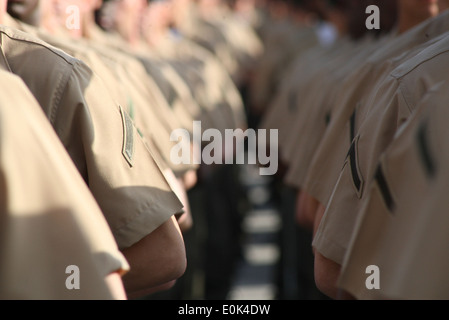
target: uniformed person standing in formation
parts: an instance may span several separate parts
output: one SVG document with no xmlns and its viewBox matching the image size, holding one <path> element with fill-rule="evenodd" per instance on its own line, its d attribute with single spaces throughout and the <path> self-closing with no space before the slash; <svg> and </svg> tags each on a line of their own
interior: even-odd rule
<svg viewBox="0 0 449 320">
<path fill-rule="evenodd" d="M 444 131 L 440 126 L 446 120 L 445 109 L 449 76 L 444 70 L 448 65 L 448 22 L 447 1 L 429 1 L 397 0 L 386 4 L 379 1 L 360 2 L 355 7 L 352 1 L 330 1 L 341 5 L 347 10 L 360 10 L 363 23 L 370 16 L 364 12 L 368 5 L 375 4 L 380 8 L 381 21 L 396 9 L 395 23 L 374 28 L 357 27 L 365 33 L 357 42 L 343 34 L 330 49 L 315 46 L 296 57 L 284 73 L 285 82 L 277 89 L 271 104 L 263 114 L 261 127 L 280 129 L 280 155 L 286 167 L 283 183 L 298 188 L 296 215 L 299 224 L 313 232 L 312 248 L 314 256 L 314 279 L 319 290 L 331 298 L 382 299 L 448 299 L 445 277 L 445 232 L 441 226 L 444 222 L 445 155 Z"/>
<path fill-rule="evenodd" d="M 42 196 L 37 186 L 48 171 L 35 169 L 40 175 L 22 191 L 24 176 L 18 175 L 12 186 L 5 184 L 6 191 L 16 202 L 7 203 L 3 214 L 5 239 L 2 254 L 2 296 L 6 298 L 140 298 L 172 288 L 186 270 L 186 254 L 184 236 L 197 225 L 206 229 L 206 237 L 200 242 L 187 243 L 188 248 L 196 246 L 195 251 L 206 250 L 194 266 L 204 271 L 205 283 L 199 298 L 226 298 L 239 252 L 239 194 L 235 185 L 237 172 L 235 167 L 196 165 L 192 158 L 189 164 L 171 162 L 171 149 L 177 144 L 188 150 L 195 151 L 204 147 L 195 141 L 171 141 L 170 136 L 175 129 L 184 129 L 192 135 L 194 121 L 201 121 L 202 129 L 217 128 L 222 134 L 227 129 L 247 129 L 245 107 L 241 92 L 248 84 L 254 63 L 263 50 L 263 45 L 249 19 L 241 19 L 233 10 L 239 6 L 223 1 L 154 1 L 118 0 L 104 1 L 29 0 L 20 2 L 10 1 L 0 29 L 3 68 L 16 79 L 2 88 L 14 95 L 13 84 L 20 83 L 17 90 L 26 91 L 32 107 L 40 106 L 40 122 L 45 114 L 42 135 L 35 134 L 34 143 L 44 140 L 51 126 L 55 134 L 49 135 L 47 144 L 55 143 L 58 151 L 43 151 L 22 159 L 28 171 L 45 163 L 45 152 L 49 158 L 45 165 L 55 177 L 61 174 Z M 71 259 L 96 289 L 85 286 L 82 291 L 65 292 L 59 277 L 48 279 L 57 268 L 68 267 L 63 264 Z M 40 256 L 34 267 L 43 269 L 41 278 L 23 291 L 26 281 L 18 279 L 18 272 L 24 270 L 16 267 L 28 250 L 39 247 Z M 35 214 L 42 228 L 54 227 L 55 231 L 44 237 L 40 229 L 24 238 L 15 216 L 23 213 Z M 191 204 L 190 190 L 202 187 L 203 198 Z M 60 259 L 52 265 L 44 259 L 53 251 Z M 191 298 L 193 289 L 183 288 L 180 298 Z M 18 197 L 21 193 L 32 194 L 38 203 Z M 77 189 L 77 199 L 83 196 L 86 200 L 76 204 L 71 197 Z M 63 236 L 68 228 L 74 230 L 73 240 Z M 213 36 L 203 37 L 202 26 L 207 26 Z M 25 163 L 27 159 L 42 157 L 42 162 Z M 86 214 L 93 215 L 92 225 L 86 225 Z M 235 156 L 234 151 L 222 146 L 228 152 L 224 157 Z M 10 243 L 23 236 L 16 249 Z M 37 127 L 23 130 L 32 136 Z M 10 163 L 5 159 L 3 171 L 9 170 Z M 205 214 L 195 216 L 196 209 L 202 208 Z M 60 163 L 68 165 L 64 176 Z M 19 206 L 29 202 L 30 206 L 21 210 Z M 80 243 L 79 249 L 73 247 L 75 240 Z M 77 170 L 69 169 L 68 161 Z M 199 284 L 187 283 L 191 288 Z M 61 160 L 55 155 L 62 152 Z M 10 153 L 5 144 L 5 154 Z"/>
<path fill-rule="evenodd" d="M 310 249 L 311 233 L 313 224 L 303 219 L 303 215 L 297 215 L 296 219 L 300 225 L 297 231 L 291 226 L 295 224 L 295 211 L 296 195 L 300 199 L 304 193 L 302 180 L 310 159 L 310 152 L 316 145 L 325 129 L 329 116 L 330 102 L 338 91 L 338 83 L 359 63 L 363 61 L 364 55 L 382 40 L 382 31 L 366 35 L 365 28 L 365 5 L 360 2 L 350 4 L 343 1 L 334 1 L 330 3 L 312 1 L 296 4 L 302 23 L 298 23 L 298 27 L 302 26 L 296 33 L 303 33 L 306 38 L 315 37 L 315 41 L 303 48 L 292 50 L 296 53 L 282 69 L 282 79 L 269 102 L 260 124 L 260 128 L 279 129 L 280 156 L 285 170 L 279 176 L 281 183 L 281 202 L 284 225 L 282 232 L 282 241 L 281 246 L 285 262 L 282 262 L 284 270 L 296 268 L 296 273 L 283 274 L 281 285 L 291 287 L 291 278 L 296 277 L 298 281 L 295 293 L 294 288 L 284 288 L 283 294 L 292 298 L 314 299 L 322 297 L 316 292 L 313 276 L 313 257 Z M 385 14 L 383 34 L 391 28 L 395 20 Z M 389 0 L 378 4 L 389 11 L 392 5 Z M 299 211 L 303 210 L 303 202 L 299 201 Z M 290 255 L 296 255 L 296 261 L 291 262 Z M 291 244 L 296 242 L 296 247 Z M 322 90 L 325 86 L 328 90 Z"/>
<path fill-rule="evenodd" d="M 2 139 L 1 148 L 2 204 L 1 219 L 0 290 L 0 299 L 127 299 L 121 278 L 130 268 L 124 256 L 119 250 L 105 218 L 42 111 L 39 105 L 20 78 L 12 74 L 2 65 L 0 73 L 2 92 L 1 99 L 1 117 Z M 67 282 L 73 267 L 78 274 L 82 270 L 83 281 L 81 286 L 80 279 Z"/>
<path fill-rule="evenodd" d="M 185 268 L 185 251 L 181 233 L 175 216 L 182 212 L 182 204 L 172 190 L 150 151 L 149 147 L 139 135 L 129 115 L 112 97 L 104 83 L 85 63 L 42 41 L 29 33 L 24 33 L 12 28 L 2 27 L 2 53 L 5 64 L 10 71 L 21 77 L 36 98 L 101 209 L 109 225 L 117 243 L 130 265 L 130 270 L 123 278 L 125 289 L 130 297 L 153 291 L 155 287 L 169 283 L 182 275 Z M 167 250 L 161 251 L 161 247 Z"/>
</svg>

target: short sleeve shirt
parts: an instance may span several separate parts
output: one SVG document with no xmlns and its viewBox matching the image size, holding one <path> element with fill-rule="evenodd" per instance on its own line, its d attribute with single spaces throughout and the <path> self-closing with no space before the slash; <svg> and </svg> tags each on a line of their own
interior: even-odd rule
<svg viewBox="0 0 449 320">
<path fill-rule="evenodd" d="M 1 142 L 0 173 L 3 182 L 1 186 L 1 240 L 0 297 L 7 299 L 110 299 L 112 296 L 104 281 L 105 277 L 112 272 L 124 273 L 129 270 L 129 265 L 119 250 L 111 231 L 99 207 L 37 102 L 21 79 L 5 71 L 0 71 L 1 92 L 0 101 Z M 66 272 L 66 268 L 73 265 L 80 269 L 80 290 L 67 290 L 66 281 L 70 274 Z"/>
<path fill-rule="evenodd" d="M 398 129 L 415 110 L 417 104 L 431 87 L 447 79 L 447 74 L 441 71 L 449 62 L 449 53 L 448 48 L 449 38 L 446 33 L 441 39 L 398 66 L 384 81 L 372 103 L 365 120 L 361 125 L 351 147 L 346 161 L 337 182 L 314 240 L 314 246 L 327 257 L 341 264 L 361 203 L 360 199 L 364 197 L 364 187 L 374 176 L 379 156 L 391 142 L 392 138 Z"/>
<path fill-rule="evenodd" d="M 11 71 L 21 77 L 40 104 L 56 132 L 101 208 L 120 248 L 129 247 L 150 233 L 175 214 L 182 210 L 182 204 L 171 189 L 143 141 L 138 134 L 128 114 L 112 99 L 101 79 L 88 68 L 86 64 L 45 43 L 27 34 L 1 26 L 0 31 L 2 50 Z"/>
<path fill-rule="evenodd" d="M 446 198 L 447 180 L 448 143 L 446 138 L 448 113 L 447 104 L 448 99 L 447 82 L 444 82 L 427 94 L 421 102 L 413 116 L 400 128 L 394 140 L 381 157 L 376 174 L 363 207 L 357 220 L 355 229 L 343 263 L 339 286 L 360 299 L 448 299 L 448 284 L 446 280 L 446 271 L 449 266 L 446 225 L 447 219 L 447 202 Z M 366 275 L 364 271 L 368 265 L 378 266 L 380 274 L 380 288 L 376 290 L 368 290 L 365 285 Z"/>
<path fill-rule="evenodd" d="M 358 106 L 365 104 L 371 93 L 375 92 L 376 86 L 383 79 L 394 69 L 395 65 L 386 61 L 421 46 L 429 41 L 436 38 L 447 30 L 449 26 L 448 11 L 426 21 L 405 33 L 399 36 L 391 35 L 387 43 L 368 56 L 365 64 L 354 71 L 342 85 L 339 94 L 336 98 L 330 114 L 330 120 L 325 133 L 314 155 L 304 186 L 307 191 L 326 206 L 344 162 L 346 156 L 355 134 L 357 123 L 356 119 Z"/>
</svg>

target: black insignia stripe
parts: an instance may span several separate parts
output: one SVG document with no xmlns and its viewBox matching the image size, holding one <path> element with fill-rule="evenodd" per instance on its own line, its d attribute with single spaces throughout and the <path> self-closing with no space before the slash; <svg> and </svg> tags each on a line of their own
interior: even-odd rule
<svg viewBox="0 0 449 320">
<path fill-rule="evenodd" d="M 168 83 L 167 96 L 167 100 L 170 107 L 173 108 L 174 101 L 176 100 L 177 96 L 177 94 L 175 90 L 172 85 Z"/>
<path fill-rule="evenodd" d="M 325 123 L 327 127 L 331 121 L 331 113 L 329 112 L 327 112 L 325 116 Z"/>
<path fill-rule="evenodd" d="M 362 182 L 357 170 L 356 153 L 356 146 L 355 139 L 351 145 L 349 152 L 350 164 L 352 178 L 355 186 L 358 191 L 360 192 Z"/>
<path fill-rule="evenodd" d="M 375 180 L 380 190 L 385 203 L 387 207 L 390 211 L 394 211 L 395 207 L 395 205 L 390 189 L 386 180 L 385 177 L 384 173 L 381 166 L 378 166 L 375 176 Z"/>
<path fill-rule="evenodd" d="M 421 160 L 427 173 L 429 177 L 433 178 L 435 176 L 436 172 L 436 166 L 428 144 L 427 133 L 426 135 L 427 128 L 427 124 L 422 124 L 419 129 L 417 136 L 419 152 L 420 152 Z"/>
<path fill-rule="evenodd" d="M 354 140 L 355 136 L 355 124 L 356 116 L 356 112 L 355 110 L 351 116 L 350 121 L 350 142 L 352 142 Z"/>
</svg>

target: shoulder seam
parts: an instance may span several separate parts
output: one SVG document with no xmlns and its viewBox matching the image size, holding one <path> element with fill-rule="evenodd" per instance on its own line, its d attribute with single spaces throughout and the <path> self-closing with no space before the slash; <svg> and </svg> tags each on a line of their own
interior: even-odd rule
<svg viewBox="0 0 449 320">
<path fill-rule="evenodd" d="M 76 57 L 71 56 L 67 53 L 66 53 L 62 50 L 55 47 L 50 44 L 43 41 L 38 38 L 32 39 L 28 39 L 20 34 L 15 34 L 13 35 L 3 28 L 1 28 L 0 33 L 2 33 L 6 36 L 12 40 L 14 40 L 24 42 L 41 47 L 49 51 L 58 56 L 66 62 L 72 65 L 77 61 L 79 60 L 75 58 Z"/>
</svg>

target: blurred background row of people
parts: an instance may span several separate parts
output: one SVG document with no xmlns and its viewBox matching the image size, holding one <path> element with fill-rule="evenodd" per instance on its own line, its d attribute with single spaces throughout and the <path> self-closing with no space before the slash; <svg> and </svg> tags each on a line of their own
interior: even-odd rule
<svg viewBox="0 0 449 320">
<path fill-rule="evenodd" d="M 285 226 L 296 223 L 301 227 L 295 233 L 300 242 L 294 251 L 282 246 L 287 255 L 299 254 L 298 265 L 304 264 L 304 251 L 311 250 L 309 269 L 320 292 L 333 299 L 347 298 L 366 299 L 448 299 L 447 283 L 444 279 L 447 258 L 446 233 L 442 228 L 448 208 L 444 197 L 446 171 L 445 130 L 435 124 L 445 122 L 445 116 L 448 76 L 444 70 L 449 66 L 447 1 L 343 1 L 337 1 L 302 1 L 299 7 L 335 27 L 331 42 L 320 40 L 319 34 L 329 34 L 319 21 L 293 35 L 301 40 L 266 45 L 264 56 L 275 66 L 270 71 L 263 92 L 271 92 L 269 99 L 253 100 L 259 128 L 279 128 L 279 149 L 282 166 L 274 190 L 278 190 L 280 202 L 286 211 L 283 215 Z M 314 44 L 289 50 L 289 45 L 307 42 L 311 34 L 320 45 Z M 369 28 L 371 19 L 376 19 L 381 28 Z M 371 5 L 376 5 L 379 11 L 366 10 Z"/>
</svg>

